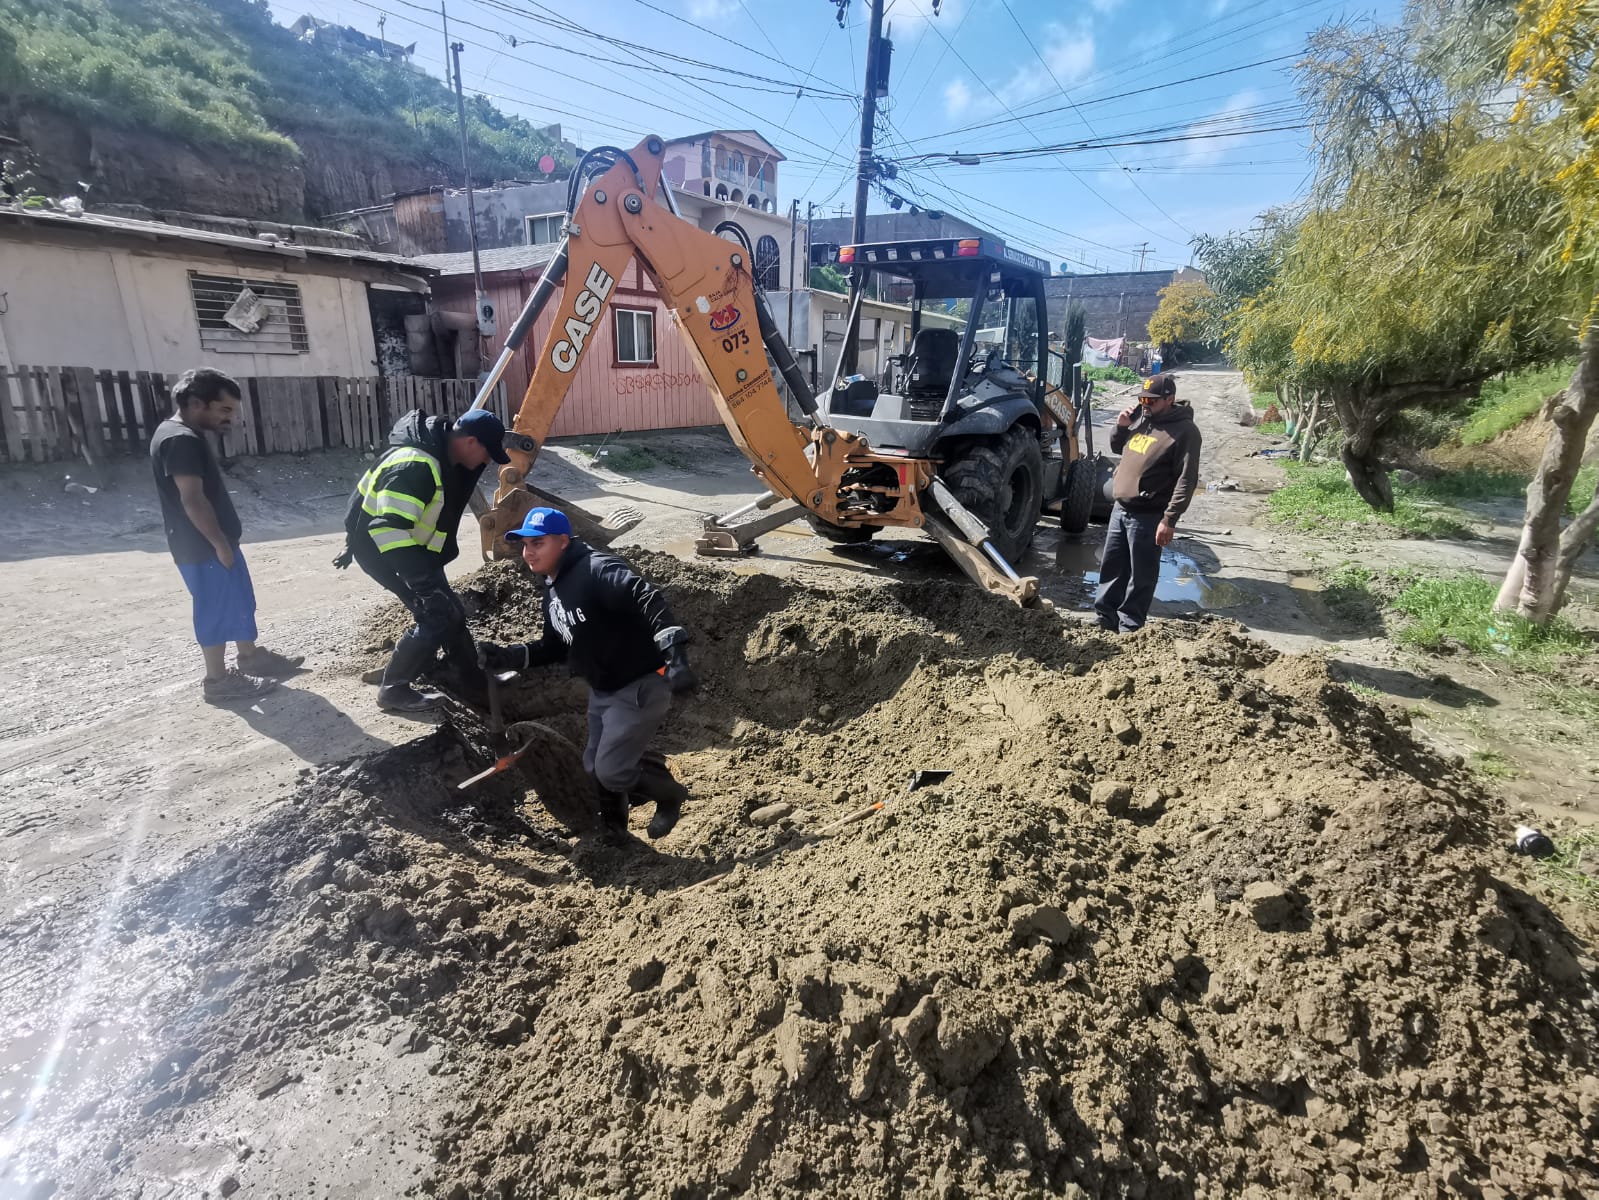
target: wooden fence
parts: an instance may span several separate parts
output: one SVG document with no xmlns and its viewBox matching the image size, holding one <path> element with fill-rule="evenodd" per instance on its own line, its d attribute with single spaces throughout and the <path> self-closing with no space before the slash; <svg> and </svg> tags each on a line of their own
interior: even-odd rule
<svg viewBox="0 0 1599 1200">
<path fill-rule="evenodd" d="M 169 390 L 177 375 L 67 367 L 0 367 L 0 461 L 37 463 L 85 458 L 94 463 L 112 457 L 144 454 L 155 427 L 173 412 Z M 233 429 L 222 439 L 222 452 L 227 457 L 348 447 L 372 450 L 385 444 L 389 430 L 402 414 L 417 407 L 431 415 L 456 416 L 470 405 L 477 389 L 474 381 L 407 376 L 315 377 L 241 377 L 242 404 Z M 510 424 L 504 385 L 499 386 L 488 407 Z"/>
</svg>

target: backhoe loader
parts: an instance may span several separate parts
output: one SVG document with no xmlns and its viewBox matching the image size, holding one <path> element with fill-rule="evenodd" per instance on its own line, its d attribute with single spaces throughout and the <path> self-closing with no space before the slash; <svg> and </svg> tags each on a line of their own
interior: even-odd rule
<svg viewBox="0 0 1599 1200">
<path fill-rule="evenodd" d="M 912 345 L 877 380 L 841 376 L 820 404 L 797 365 L 752 274 L 753 254 L 741 227 L 726 221 L 711 233 L 682 218 L 662 170 L 663 142 L 652 135 L 630 151 L 605 146 L 587 152 L 572 174 L 564 234 L 479 391 L 474 406 L 483 405 L 563 281 L 558 307 L 505 444 L 512 460 L 500 470 L 493 505 L 479 518 L 485 558 L 506 555 L 505 534 L 548 494 L 531 491 L 525 481 L 624 272 L 636 261 L 671 312 L 725 424 L 768 491 L 756 503 L 707 523 L 701 549 L 738 552 L 763 533 L 803 515 L 818 532 L 835 541 L 862 541 L 883 527 L 925 530 L 980 586 L 1025 605 L 1037 602 L 1037 580 L 1019 575 L 1009 561 L 1026 549 L 1045 499 L 1062 491 L 1086 524 L 1090 496 L 1080 481 L 1093 465 L 1079 454 L 1076 425 L 1087 427 L 1085 408 L 1040 377 L 1045 325 L 1041 264 L 984 239 L 937 241 L 851 249 L 863 268 L 889 270 L 913 282 Z M 922 307 L 949 294 L 972 300 L 964 332 L 921 326 Z M 782 376 L 804 420 L 791 420 L 773 370 Z M 977 342 L 980 319 L 1002 331 L 997 345 Z"/>
</svg>

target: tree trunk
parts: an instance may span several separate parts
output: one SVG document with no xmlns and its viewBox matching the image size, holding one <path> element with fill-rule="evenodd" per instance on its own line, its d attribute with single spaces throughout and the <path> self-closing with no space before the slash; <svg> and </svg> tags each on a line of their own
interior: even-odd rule
<svg viewBox="0 0 1599 1200">
<path fill-rule="evenodd" d="M 1591 538 L 1599 516 L 1593 515 L 1598 499 L 1569 528 L 1570 539 L 1562 536 L 1561 521 L 1581 461 L 1587 436 L 1599 411 L 1599 322 L 1590 323 L 1582 336 L 1577 367 L 1565 392 L 1552 397 L 1543 410 L 1552 427 L 1537 473 L 1528 489 L 1525 525 L 1517 553 L 1494 605 L 1499 610 L 1515 610 L 1530 622 L 1546 623 L 1560 607 L 1571 568 Z"/>
<path fill-rule="evenodd" d="M 1332 391 L 1335 409 L 1345 433 L 1341 456 L 1352 485 L 1363 500 L 1374 509 L 1385 512 L 1393 512 L 1393 498 L 1389 476 L 1375 457 L 1375 436 L 1390 413 L 1389 406 L 1381 401 L 1374 401 L 1359 388 L 1337 388 Z"/>
<path fill-rule="evenodd" d="M 1321 419 L 1322 392 L 1318 390 L 1313 392 L 1309 413 L 1305 420 L 1303 436 L 1298 457 L 1300 462 L 1308 462 L 1314 446 L 1318 424 Z"/>
</svg>

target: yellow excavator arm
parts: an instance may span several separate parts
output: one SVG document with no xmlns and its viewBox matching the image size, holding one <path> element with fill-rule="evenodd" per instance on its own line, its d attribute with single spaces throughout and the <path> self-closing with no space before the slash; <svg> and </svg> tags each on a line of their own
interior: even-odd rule
<svg viewBox="0 0 1599 1200">
<path fill-rule="evenodd" d="M 770 491 L 761 508 L 784 499 L 832 525 L 926 528 L 948 546 L 949 527 L 922 507 L 927 492 L 965 534 L 961 547 L 949 547 L 964 569 L 993 590 L 1015 593 L 1020 580 L 989 546 L 986 550 L 1005 572 L 962 560 L 962 552 L 982 545 L 987 535 L 936 481 L 934 460 L 875 452 L 860 436 L 826 426 L 754 281 L 749 246 L 699 228 L 676 213 L 669 186 L 662 187 L 663 142 L 650 136 L 629 152 L 601 147 L 603 172 L 589 180 L 568 221 L 564 238 L 507 338 L 506 347 L 477 395 L 481 406 L 562 281 L 565 285 L 506 444 L 512 461 L 500 469 L 493 507 L 480 518 L 485 557 L 506 555 L 505 533 L 516 528 L 538 500 L 525 481 L 625 273 L 635 262 L 654 284 L 694 359 L 728 430 Z M 811 419 L 807 428 L 793 423 L 776 384 L 768 351 Z M 871 468 L 870 486 L 858 481 Z"/>
</svg>

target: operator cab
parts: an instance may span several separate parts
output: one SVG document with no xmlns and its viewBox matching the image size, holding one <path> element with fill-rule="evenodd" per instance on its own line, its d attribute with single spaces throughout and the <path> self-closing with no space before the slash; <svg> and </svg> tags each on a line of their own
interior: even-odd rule
<svg viewBox="0 0 1599 1200">
<path fill-rule="evenodd" d="M 1040 366 L 1048 317 L 1043 285 L 1049 265 L 991 238 L 921 240 L 842 246 L 839 266 L 862 268 L 868 280 L 849 317 L 848 330 L 859 330 L 861 298 L 871 289 L 910 305 L 909 331 L 896 331 L 891 352 L 879 355 L 880 338 L 857 340 L 856 371 L 846 371 L 847 354 L 841 353 L 833 384 L 816 398 L 829 425 L 864 437 L 876 449 L 918 457 L 930 455 L 942 439 L 999 434 L 1020 419 L 1042 420 L 1044 388 Z"/>
</svg>

